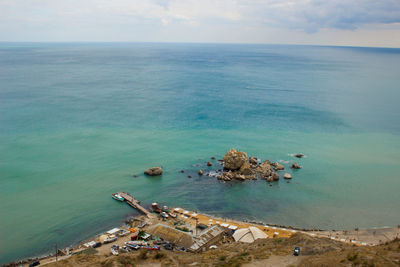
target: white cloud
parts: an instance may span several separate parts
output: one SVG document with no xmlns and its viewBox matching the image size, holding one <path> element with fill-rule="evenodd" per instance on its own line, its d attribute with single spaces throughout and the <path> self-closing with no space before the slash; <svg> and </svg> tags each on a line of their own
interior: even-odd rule
<svg viewBox="0 0 400 267">
<path fill-rule="evenodd" d="M 29 39 L 33 36 L 50 40 L 60 38 L 63 32 L 66 40 L 72 40 L 86 36 L 91 40 L 98 40 L 106 36 L 118 39 L 118 35 L 134 33 L 137 38 L 132 41 L 146 41 L 155 39 L 167 28 L 171 36 L 178 36 L 185 35 L 190 40 L 190 31 L 198 32 L 220 30 L 219 34 L 223 36 L 235 28 L 239 31 L 254 32 L 262 33 L 262 29 L 267 33 L 279 31 L 286 32 L 300 31 L 308 33 L 315 33 L 332 29 L 347 30 L 366 29 L 374 25 L 392 25 L 397 29 L 400 22 L 400 0 L 392 0 L 272 0 L 83 0 L 0 0 L 0 40 Z M 260 36 L 254 36 L 254 40 L 259 40 Z M 249 40 L 243 38 L 243 42 Z"/>
</svg>

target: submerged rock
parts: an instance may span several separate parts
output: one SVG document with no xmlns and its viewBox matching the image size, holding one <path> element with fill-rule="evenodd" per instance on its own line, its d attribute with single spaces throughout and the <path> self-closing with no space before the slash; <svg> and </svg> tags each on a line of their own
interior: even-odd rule
<svg viewBox="0 0 400 267">
<path fill-rule="evenodd" d="M 229 170 L 237 170 L 246 162 L 248 162 L 248 158 L 247 153 L 238 151 L 235 149 L 231 149 L 225 154 L 224 159 L 224 167 Z"/>
<path fill-rule="evenodd" d="M 144 172 L 144 174 L 151 176 L 157 176 L 161 175 L 163 171 L 161 167 L 153 167 L 149 169 Z"/>
<path fill-rule="evenodd" d="M 300 167 L 296 162 L 294 162 L 291 167 L 291 168 L 296 169 L 301 169 L 301 165 Z"/>
</svg>

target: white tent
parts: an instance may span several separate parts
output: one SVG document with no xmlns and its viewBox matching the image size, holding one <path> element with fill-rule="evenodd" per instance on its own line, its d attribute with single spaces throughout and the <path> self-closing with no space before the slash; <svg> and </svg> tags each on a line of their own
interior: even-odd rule
<svg viewBox="0 0 400 267">
<path fill-rule="evenodd" d="M 118 228 L 114 228 L 110 230 L 105 233 L 112 235 L 113 234 L 115 234 L 121 230 Z"/>
<path fill-rule="evenodd" d="M 262 231 L 259 228 L 250 226 L 249 228 L 245 228 L 236 230 L 233 236 L 236 242 L 241 241 L 239 242 L 251 243 L 255 241 L 257 239 L 268 238 L 268 235 L 266 234 Z"/>
</svg>

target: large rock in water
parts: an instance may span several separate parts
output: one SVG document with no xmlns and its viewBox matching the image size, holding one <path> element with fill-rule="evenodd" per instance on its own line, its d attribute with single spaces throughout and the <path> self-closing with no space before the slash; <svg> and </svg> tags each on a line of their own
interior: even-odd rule
<svg viewBox="0 0 400 267">
<path fill-rule="evenodd" d="M 231 149 L 225 154 L 224 159 L 224 168 L 231 170 L 236 170 L 240 169 L 245 162 L 248 162 L 248 157 L 247 153 L 238 151 L 235 149 Z"/>
<path fill-rule="evenodd" d="M 151 176 L 157 176 L 162 174 L 162 172 L 163 172 L 161 167 L 153 167 L 149 169 L 144 172 L 144 174 Z"/>
</svg>

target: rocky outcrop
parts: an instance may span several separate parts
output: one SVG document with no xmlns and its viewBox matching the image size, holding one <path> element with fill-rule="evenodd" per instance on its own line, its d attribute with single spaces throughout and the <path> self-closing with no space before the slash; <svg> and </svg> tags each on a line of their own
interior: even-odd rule
<svg viewBox="0 0 400 267">
<path fill-rule="evenodd" d="M 284 166 L 281 164 L 277 162 L 271 164 L 274 168 L 275 171 L 282 170 L 284 170 Z"/>
<path fill-rule="evenodd" d="M 256 179 L 260 178 L 269 182 L 279 181 L 280 177 L 277 171 L 281 171 L 285 169 L 283 165 L 277 162 L 271 163 L 268 159 L 261 163 L 256 157 L 248 157 L 246 153 L 238 151 L 235 149 L 231 149 L 226 153 L 223 161 L 224 169 L 222 170 L 216 170 L 215 174 L 211 175 L 211 172 L 205 175 L 210 176 L 217 177 L 219 180 L 228 181 L 236 180 L 243 181 L 251 179 Z M 293 163 L 290 167 L 297 169 L 301 168 L 297 163 Z M 289 173 L 285 173 L 284 178 L 287 179 L 291 179 L 292 177 Z"/>
<path fill-rule="evenodd" d="M 291 168 L 296 169 L 301 169 L 301 165 L 300 167 L 296 162 L 294 162 L 291 167 Z"/>
<path fill-rule="evenodd" d="M 241 173 L 239 174 L 246 175 L 251 175 L 252 173 L 251 167 L 249 163 L 250 162 L 245 162 L 240 168 L 239 172 Z"/>
<path fill-rule="evenodd" d="M 231 149 L 225 154 L 224 159 L 224 168 L 230 170 L 236 170 L 240 169 L 242 165 L 246 162 L 248 162 L 248 158 L 247 153 L 239 151 L 238 151 L 235 149 Z"/>
<path fill-rule="evenodd" d="M 256 166 L 258 163 L 258 159 L 255 157 L 250 157 L 249 159 L 249 163 L 254 166 Z"/>
<path fill-rule="evenodd" d="M 274 181 L 278 181 L 279 179 L 279 174 L 275 172 L 273 172 L 272 175 Z"/>
<path fill-rule="evenodd" d="M 144 172 L 144 174 L 148 175 L 149 176 L 157 176 L 162 175 L 163 170 L 162 169 L 161 167 L 153 167 L 149 169 Z"/>
<path fill-rule="evenodd" d="M 267 177 L 271 175 L 271 166 L 269 160 L 266 160 L 266 161 L 262 163 L 258 166 L 256 167 L 255 171 L 262 177 Z"/>
</svg>

